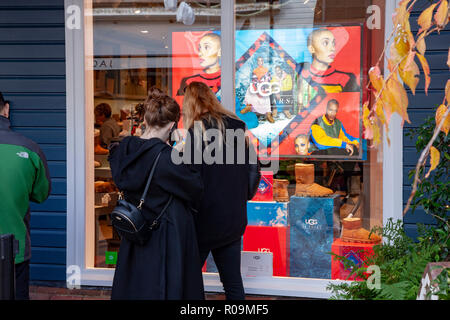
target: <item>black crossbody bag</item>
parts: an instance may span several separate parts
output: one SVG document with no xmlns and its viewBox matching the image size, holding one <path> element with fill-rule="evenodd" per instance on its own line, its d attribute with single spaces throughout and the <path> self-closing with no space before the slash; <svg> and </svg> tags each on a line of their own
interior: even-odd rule
<svg viewBox="0 0 450 320">
<path fill-rule="evenodd" d="M 111 220 L 113 226 L 121 237 L 140 245 L 144 245 L 151 237 L 153 231 L 158 229 L 160 224 L 160 220 L 170 204 L 174 195 L 170 195 L 169 199 L 159 215 L 150 223 L 146 220 L 141 211 L 157 164 L 161 155 L 161 151 L 157 157 L 150 172 L 145 189 L 141 197 L 139 205 L 136 206 L 124 199 L 122 191 L 116 206 L 111 213 Z"/>
</svg>

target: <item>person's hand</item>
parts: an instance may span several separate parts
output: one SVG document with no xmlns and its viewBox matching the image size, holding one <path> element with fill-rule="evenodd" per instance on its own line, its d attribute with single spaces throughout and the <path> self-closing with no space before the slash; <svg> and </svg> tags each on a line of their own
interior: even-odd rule
<svg viewBox="0 0 450 320">
<path fill-rule="evenodd" d="M 181 152 L 184 150 L 184 146 L 185 144 L 183 142 L 183 138 L 178 129 L 172 133 L 172 139 L 176 142 L 174 147 L 172 148 L 174 148 L 178 151 Z"/>
<path fill-rule="evenodd" d="M 353 145 L 351 144 L 347 144 L 346 147 L 347 152 L 349 152 L 349 156 L 352 156 L 354 152 Z"/>
</svg>

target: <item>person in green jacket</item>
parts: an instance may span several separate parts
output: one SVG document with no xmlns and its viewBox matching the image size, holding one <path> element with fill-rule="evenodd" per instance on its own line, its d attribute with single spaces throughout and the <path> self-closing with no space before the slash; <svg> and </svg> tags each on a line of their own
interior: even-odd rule
<svg viewBox="0 0 450 320">
<path fill-rule="evenodd" d="M 44 202 L 50 194 L 51 184 L 46 158 L 37 144 L 24 136 L 10 129 L 9 114 L 9 102 L 4 100 L 0 92 L 0 197 L 1 201 L 0 212 L 0 234 L 13 234 L 19 242 L 19 252 L 15 258 L 16 290 L 16 300 L 29 300 L 29 273 L 31 253 L 30 228 L 30 214 L 29 201 L 40 203 Z"/>
</svg>

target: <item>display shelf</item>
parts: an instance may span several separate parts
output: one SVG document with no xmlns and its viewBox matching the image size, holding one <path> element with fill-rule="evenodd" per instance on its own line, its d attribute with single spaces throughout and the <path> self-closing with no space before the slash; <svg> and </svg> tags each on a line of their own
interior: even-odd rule
<svg viewBox="0 0 450 320">
<path fill-rule="evenodd" d="M 97 167 L 99 168 L 95 168 L 95 177 L 98 178 L 112 178 L 112 176 L 111 171 L 109 167 Z"/>
</svg>

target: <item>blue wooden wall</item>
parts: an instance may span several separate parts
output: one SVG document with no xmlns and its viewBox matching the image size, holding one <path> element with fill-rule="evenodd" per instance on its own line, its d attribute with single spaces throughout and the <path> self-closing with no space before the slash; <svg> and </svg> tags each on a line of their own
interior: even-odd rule
<svg viewBox="0 0 450 320">
<path fill-rule="evenodd" d="M 66 259 L 66 140 L 65 49 L 64 0 L 0 0 L 0 89 L 8 100 L 12 101 L 10 118 L 14 130 L 19 132 L 39 143 L 48 160 L 52 181 L 52 193 L 47 201 L 42 205 L 31 204 L 31 225 L 32 256 L 30 276 L 32 280 L 64 280 Z"/>
<path fill-rule="evenodd" d="M 427 38 L 426 42 L 427 46 L 427 50 L 426 57 L 430 65 L 431 73 L 432 78 L 428 95 L 424 93 L 424 81 L 422 75 L 416 95 L 409 94 L 410 105 L 409 108 L 409 116 L 412 124 L 405 124 L 404 135 L 403 161 L 404 163 L 403 176 L 403 201 L 405 206 L 412 189 L 411 185 L 413 180 L 408 178 L 408 173 L 414 169 L 420 155 L 416 152 L 415 143 L 416 142 L 405 136 L 405 133 L 411 128 L 420 126 L 428 116 L 434 116 L 437 106 L 442 103 L 444 95 L 446 82 L 449 78 L 449 70 L 447 64 L 447 60 L 450 41 L 450 29 L 447 25 L 447 28 L 439 34 L 435 33 Z M 408 235 L 414 238 L 417 236 L 417 227 L 416 223 L 429 224 L 437 223 L 430 216 L 426 214 L 422 208 L 418 208 L 413 214 L 410 210 L 404 218 L 405 228 Z M 429 1 L 425 0 L 419 0 L 414 7 L 410 19 L 412 31 L 415 35 L 419 28 L 417 21 L 421 11 L 430 5 Z"/>
</svg>

